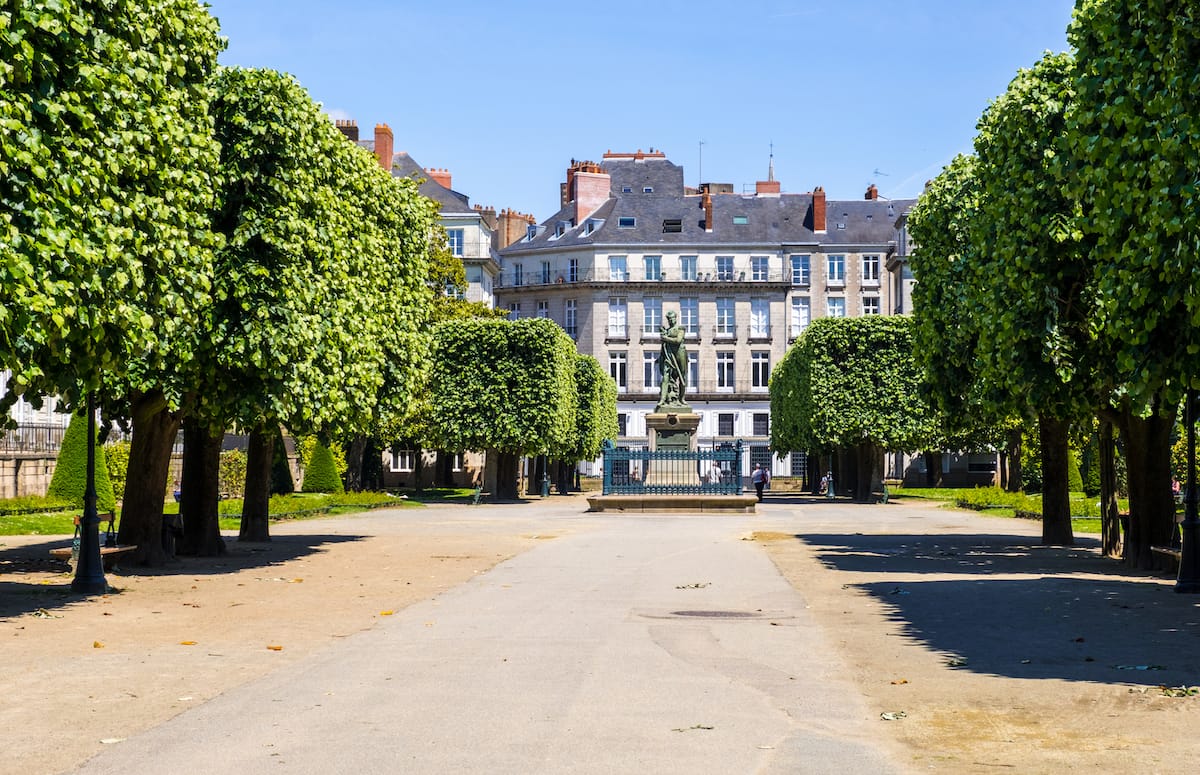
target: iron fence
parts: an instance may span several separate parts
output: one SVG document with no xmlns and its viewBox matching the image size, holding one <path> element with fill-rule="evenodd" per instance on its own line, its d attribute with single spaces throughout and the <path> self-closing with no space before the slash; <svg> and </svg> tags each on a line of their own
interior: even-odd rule
<svg viewBox="0 0 1200 775">
<path fill-rule="evenodd" d="M 12 429 L 0 430 L 0 452 L 9 453 L 57 453 L 61 446 L 63 435 L 66 429 L 63 425 L 35 423 L 26 423 Z"/>
<path fill-rule="evenodd" d="M 603 453 L 603 494 L 687 495 L 692 494 L 738 495 L 743 493 L 742 466 L 743 445 L 740 440 L 733 443 L 724 443 L 710 449 L 686 450 L 651 450 L 647 448 L 615 447 L 610 440 L 605 442 Z"/>
</svg>

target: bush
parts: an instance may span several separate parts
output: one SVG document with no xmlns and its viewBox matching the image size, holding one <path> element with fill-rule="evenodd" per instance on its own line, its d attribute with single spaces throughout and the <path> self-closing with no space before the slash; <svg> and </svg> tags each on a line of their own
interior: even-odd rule
<svg viewBox="0 0 1200 775">
<path fill-rule="evenodd" d="M 309 464 L 304 473 L 302 492 L 309 493 L 342 493 L 344 489 L 341 479 L 337 472 L 333 456 L 327 447 L 318 443 L 312 449 Z"/>
<path fill-rule="evenodd" d="M 1070 449 L 1068 456 L 1068 490 L 1072 493 L 1080 493 L 1084 492 L 1084 485 L 1078 461 L 1078 454 L 1074 449 Z"/>
<path fill-rule="evenodd" d="M 219 465 L 219 492 L 226 496 L 236 498 L 243 498 L 247 467 L 247 455 L 238 449 L 221 451 Z"/>
<path fill-rule="evenodd" d="M 288 459 L 285 441 L 282 432 L 277 432 L 274 445 L 272 468 L 271 495 L 284 495 L 293 493 L 295 489 L 295 484 Z"/>
<path fill-rule="evenodd" d="M 64 435 L 53 476 L 47 492 L 48 496 L 60 499 L 78 507 L 83 507 L 87 481 L 87 417 L 78 413 L 73 416 Z M 97 494 L 97 506 L 99 511 L 106 512 L 115 509 L 115 499 L 107 468 L 104 445 L 95 444 L 95 487 Z"/>
<path fill-rule="evenodd" d="M 129 458 L 130 443 L 126 441 L 121 441 L 110 444 L 103 445 L 107 471 L 114 495 L 118 499 L 122 499 L 126 481 Z"/>
</svg>

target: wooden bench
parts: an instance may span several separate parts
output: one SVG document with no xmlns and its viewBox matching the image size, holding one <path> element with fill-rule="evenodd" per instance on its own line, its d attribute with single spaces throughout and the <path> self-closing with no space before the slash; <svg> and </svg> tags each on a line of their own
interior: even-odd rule
<svg viewBox="0 0 1200 775">
<path fill-rule="evenodd" d="M 101 523 L 108 522 L 108 527 L 100 537 L 103 543 L 100 549 L 101 557 L 105 570 L 110 570 L 114 567 L 121 556 L 137 549 L 137 545 L 116 546 L 115 511 L 99 515 Z M 72 546 L 52 549 L 48 552 L 53 557 L 71 562 L 77 555 L 80 536 L 80 516 L 74 518 L 75 534 Z"/>
<path fill-rule="evenodd" d="M 1181 562 L 1181 549 L 1167 546 L 1152 546 L 1151 549 L 1152 553 L 1158 554 L 1170 557 L 1174 559 L 1176 563 Z"/>
</svg>

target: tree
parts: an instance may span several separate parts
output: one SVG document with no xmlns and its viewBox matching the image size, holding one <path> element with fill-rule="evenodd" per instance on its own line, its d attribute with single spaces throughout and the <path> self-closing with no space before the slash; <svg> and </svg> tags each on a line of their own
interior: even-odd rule
<svg viewBox="0 0 1200 775">
<path fill-rule="evenodd" d="M 553 457 L 568 457 L 578 447 L 576 375 L 576 353 L 573 341 L 554 323 L 546 319 L 525 319 L 512 322 L 498 319 L 464 319 L 438 323 L 433 330 L 434 349 L 428 391 L 430 403 L 429 437 L 436 448 L 451 450 L 487 450 L 488 480 L 494 482 L 493 492 L 498 499 L 515 499 L 517 479 L 516 463 L 520 456 L 547 454 Z"/>
<path fill-rule="evenodd" d="M 18 3 L 2 17 L 6 34 L 0 37 L 0 256 L 0 367 L 14 370 L 0 415 L 18 395 L 58 394 L 77 407 L 85 393 L 104 387 L 111 397 L 129 398 L 135 430 L 119 540 L 139 546 L 137 560 L 161 562 L 161 509 L 169 456 L 148 461 L 135 431 L 149 406 L 172 401 L 157 385 L 156 375 L 188 359 L 198 309 L 205 304 L 213 241 L 207 222 L 217 150 L 207 118 L 208 79 L 222 45 L 216 21 L 195 0 L 148 0 L 136 4 L 80 0 L 72 3 Z M 174 428 L 161 431 L 174 440 Z"/>
<path fill-rule="evenodd" d="M 615 439 L 618 432 L 618 423 L 616 406 L 617 392 L 615 382 L 595 358 L 578 353 L 575 357 L 575 384 L 578 401 L 576 415 L 576 429 L 573 445 L 562 457 L 562 464 L 558 469 L 558 485 L 560 493 L 565 492 L 572 486 L 569 477 L 572 466 L 583 460 L 594 460 L 601 454 L 603 443 L 606 439 Z"/>
<path fill-rule="evenodd" d="M 1200 349 L 1200 189 L 1195 172 L 1200 136 L 1200 21 L 1192 3 L 1170 0 L 1139 4 L 1105 0 L 1081 0 L 1067 35 L 1077 52 L 1074 73 L 1075 96 L 1065 130 L 1071 170 L 1067 191 L 1080 202 L 1079 227 L 1093 246 L 1089 258 L 1095 269 L 1095 311 L 1092 322 L 1103 347 L 1107 374 L 1116 394 L 1113 403 L 1127 452 L 1130 517 L 1125 543 L 1126 562 L 1142 569 L 1156 566 L 1150 546 L 1167 541 L 1174 526 L 1170 492 L 1169 445 L 1175 412 L 1185 389 L 1200 387 L 1195 361 Z"/>
<path fill-rule="evenodd" d="M 772 422 L 771 445 L 773 449 L 852 449 L 856 456 L 854 496 L 859 501 L 869 500 L 871 493 L 881 487 L 884 451 L 918 449 L 934 431 L 930 410 L 919 391 L 921 372 L 913 357 L 912 320 L 906 317 L 869 316 L 858 318 L 824 318 L 813 322 L 780 362 L 770 382 Z"/>
<path fill-rule="evenodd" d="M 343 493 L 343 485 L 340 477 L 337 472 L 332 454 L 327 446 L 319 443 L 314 447 L 307 467 L 304 472 L 302 492 L 311 493 Z"/>
<path fill-rule="evenodd" d="M 72 416 L 64 435 L 47 494 L 68 502 L 77 507 L 84 507 L 84 494 L 87 486 L 86 471 L 87 447 L 87 420 L 85 415 L 77 414 Z M 97 494 L 97 507 L 102 511 L 112 511 L 115 507 L 115 497 L 108 474 L 103 445 L 97 444 L 95 450 L 95 487 Z"/>
</svg>

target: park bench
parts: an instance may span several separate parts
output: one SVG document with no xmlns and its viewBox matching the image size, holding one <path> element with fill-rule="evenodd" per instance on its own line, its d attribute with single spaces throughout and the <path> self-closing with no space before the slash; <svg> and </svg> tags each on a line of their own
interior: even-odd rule
<svg viewBox="0 0 1200 775">
<path fill-rule="evenodd" d="M 105 570 L 111 570 L 122 555 L 132 552 L 137 549 L 137 545 L 116 546 L 115 511 L 100 515 L 102 522 L 107 522 L 108 526 L 102 537 L 101 556 Z M 72 546 L 52 549 L 48 552 L 53 557 L 71 562 L 78 557 L 80 538 L 80 518 L 76 517 L 74 521 L 75 525 L 75 533 Z"/>
<path fill-rule="evenodd" d="M 1152 553 L 1162 555 L 1173 559 L 1176 568 L 1181 560 L 1181 549 L 1168 546 L 1151 546 Z"/>
</svg>

